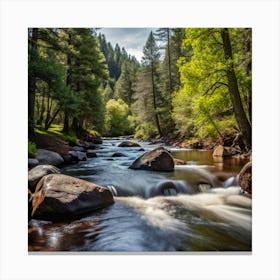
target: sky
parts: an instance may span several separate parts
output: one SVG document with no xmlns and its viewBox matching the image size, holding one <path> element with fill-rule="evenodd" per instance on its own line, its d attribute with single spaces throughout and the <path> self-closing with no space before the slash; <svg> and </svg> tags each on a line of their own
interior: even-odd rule
<svg viewBox="0 0 280 280">
<path fill-rule="evenodd" d="M 148 38 L 150 31 L 154 31 L 158 28 L 100 28 L 99 32 L 104 34 L 106 38 L 107 41 L 111 43 L 113 47 L 114 47 L 117 42 L 121 48 L 124 47 L 129 54 L 135 56 L 140 63 L 143 55 L 143 48 Z"/>
</svg>

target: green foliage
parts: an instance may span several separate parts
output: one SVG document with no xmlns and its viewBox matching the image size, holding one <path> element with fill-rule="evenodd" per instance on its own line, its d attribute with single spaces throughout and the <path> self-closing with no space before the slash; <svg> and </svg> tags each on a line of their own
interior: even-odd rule
<svg viewBox="0 0 280 280">
<path fill-rule="evenodd" d="M 34 142 L 30 141 L 28 141 L 28 157 L 31 158 L 35 158 L 36 156 L 36 149 L 37 151 L 36 147 L 36 144 Z"/>
<path fill-rule="evenodd" d="M 136 127 L 135 134 L 135 138 L 141 139 L 143 140 L 147 140 L 156 136 L 157 134 L 157 129 L 155 125 L 153 123 L 149 122 L 144 122 Z"/>
<path fill-rule="evenodd" d="M 128 130 L 129 126 L 128 115 L 129 109 L 127 104 L 121 99 L 116 100 L 112 99 L 111 99 L 107 102 L 106 106 L 105 125 L 105 127 L 106 135 L 111 136 L 115 136 L 124 135 Z"/>
<path fill-rule="evenodd" d="M 251 28 L 230 28 L 229 32 L 233 56 L 225 58 L 223 43 L 224 28 L 159 28 L 157 34 L 150 33 L 143 50 L 142 66 L 122 48 L 117 43 L 114 48 L 101 33 L 97 36 L 94 30 L 89 28 L 34 28 L 29 31 L 28 77 L 30 82 L 29 99 L 35 94 L 34 108 L 35 118 L 29 118 L 30 126 L 34 127 L 34 120 L 39 127 L 44 127 L 46 130 L 35 128 L 36 133 L 56 135 L 65 141 L 76 142 L 76 136 L 88 131 L 114 136 L 134 133 L 137 138 L 147 139 L 158 135 L 172 136 L 175 132 L 189 138 L 215 136 L 220 136 L 226 132 L 238 130 L 238 124 L 235 118 L 233 103 L 229 90 L 227 71 L 234 68 L 243 107 L 249 120 L 251 116 Z M 56 125 L 53 123 L 64 123 L 64 127 Z"/>
<path fill-rule="evenodd" d="M 227 128 L 238 127 L 233 112 L 233 105 L 229 92 L 226 71 L 229 67 L 232 67 L 232 62 L 225 59 L 221 36 L 221 28 L 190 28 L 185 30 L 186 36 L 182 43 L 184 48 L 191 50 L 191 58 L 181 57 L 178 61 L 178 65 L 180 73 L 182 86 L 172 97 L 172 104 L 173 108 L 172 115 L 175 121 L 177 129 L 184 135 L 188 137 L 197 136 L 202 137 L 222 135 Z M 245 66 L 240 62 L 244 62 L 244 49 L 240 48 L 245 44 L 241 40 L 241 35 L 245 29 L 230 29 L 233 37 L 234 63 L 236 69 L 238 81 L 243 96 L 243 100 L 248 100 L 245 96 L 250 95 L 248 91 L 250 83 L 245 72 Z M 244 64 L 248 65 L 251 56 L 247 54 L 248 61 Z"/>
<path fill-rule="evenodd" d="M 130 62 L 126 61 L 122 64 L 122 68 L 121 74 L 116 84 L 115 89 L 115 98 L 119 98 L 123 100 L 129 105 L 131 105 L 132 101 L 132 97 L 135 91 L 135 84 L 136 80 L 137 66 L 134 64 Z"/>
<path fill-rule="evenodd" d="M 93 129 L 89 129 L 88 131 L 89 135 L 90 133 L 93 137 L 100 136 L 102 135 L 97 131 Z"/>
</svg>

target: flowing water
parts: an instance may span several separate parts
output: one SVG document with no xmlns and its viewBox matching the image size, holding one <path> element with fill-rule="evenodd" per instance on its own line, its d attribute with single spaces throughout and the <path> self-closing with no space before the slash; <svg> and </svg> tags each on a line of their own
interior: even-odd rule
<svg viewBox="0 0 280 280">
<path fill-rule="evenodd" d="M 252 213 L 251 200 L 241 195 L 234 176 L 239 172 L 245 162 L 236 159 L 213 161 L 211 151 L 204 151 L 175 149 L 168 147 L 174 157 L 186 161 L 187 165 L 175 166 L 174 172 L 156 172 L 140 170 L 132 170 L 128 168 L 137 157 L 144 153 L 139 147 L 127 148 L 117 147 L 121 140 L 105 140 L 96 151 L 98 157 L 65 167 L 62 173 L 109 187 L 115 197 L 115 203 L 108 207 L 94 212 L 79 220 L 67 223 L 54 223 L 43 221 L 31 220 L 29 224 L 29 251 L 72 251 L 111 252 L 156 252 L 179 251 L 251 251 L 251 217 Z M 141 143 L 142 148 L 146 151 L 151 150 L 157 146 L 146 143 Z M 111 157 L 116 152 L 120 152 L 125 156 L 119 157 Z"/>
</svg>

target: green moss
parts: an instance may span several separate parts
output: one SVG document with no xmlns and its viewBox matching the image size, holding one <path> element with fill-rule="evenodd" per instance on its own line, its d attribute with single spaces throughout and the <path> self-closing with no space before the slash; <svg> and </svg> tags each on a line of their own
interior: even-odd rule
<svg viewBox="0 0 280 280">
<path fill-rule="evenodd" d="M 36 144 L 34 142 L 28 141 L 28 157 L 30 158 L 34 158 L 36 157 L 36 153 L 37 149 L 36 148 Z"/>
<path fill-rule="evenodd" d="M 73 134 L 68 134 L 62 133 L 63 126 L 61 125 L 54 124 L 47 130 L 49 131 L 45 131 L 43 128 L 39 127 L 36 127 L 35 129 L 35 133 L 41 134 L 44 135 L 51 135 L 56 136 L 61 139 L 68 142 L 75 144 L 76 144 L 77 140 L 77 137 Z"/>
</svg>

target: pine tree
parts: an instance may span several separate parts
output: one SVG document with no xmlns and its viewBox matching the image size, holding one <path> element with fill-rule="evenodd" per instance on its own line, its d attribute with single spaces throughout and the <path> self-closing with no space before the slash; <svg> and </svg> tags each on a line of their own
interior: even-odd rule
<svg viewBox="0 0 280 280">
<path fill-rule="evenodd" d="M 153 106 L 154 112 L 153 112 L 156 125 L 158 132 L 159 135 L 162 136 L 162 132 L 160 123 L 160 119 L 158 109 L 158 99 L 159 91 L 157 87 L 158 73 L 158 68 L 160 55 L 158 46 L 156 45 L 156 41 L 152 31 L 150 34 L 144 47 L 143 52 L 144 56 L 143 57 L 142 62 L 144 66 L 144 70 L 148 75 L 150 79 L 151 89 L 152 98 L 153 102 Z"/>
</svg>

